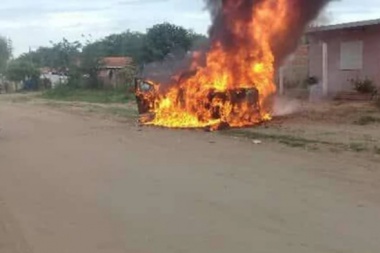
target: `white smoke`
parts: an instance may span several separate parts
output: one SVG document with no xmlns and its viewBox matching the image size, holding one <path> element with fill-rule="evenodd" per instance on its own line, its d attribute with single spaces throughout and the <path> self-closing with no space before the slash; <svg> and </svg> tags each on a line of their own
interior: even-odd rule
<svg viewBox="0 0 380 253">
<path fill-rule="evenodd" d="M 288 98 L 284 97 L 276 97 L 274 102 L 273 111 L 273 116 L 284 116 L 294 114 L 300 111 L 301 111 L 302 106 L 300 101 L 298 100 Z"/>
</svg>

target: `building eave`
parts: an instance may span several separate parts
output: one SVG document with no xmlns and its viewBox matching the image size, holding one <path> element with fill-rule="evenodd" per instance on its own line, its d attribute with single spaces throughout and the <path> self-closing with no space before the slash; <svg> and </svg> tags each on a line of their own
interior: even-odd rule
<svg viewBox="0 0 380 253">
<path fill-rule="evenodd" d="M 372 26 L 380 25 L 380 19 L 373 19 L 375 20 L 370 20 L 353 22 L 338 24 L 325 26 L 313 27 L 308 28 L 306 32 L 308 34 L 316 33 L 321 32 L 325 32 L 330 31 L 347 29 L 360 28 Z"/>
</svg>

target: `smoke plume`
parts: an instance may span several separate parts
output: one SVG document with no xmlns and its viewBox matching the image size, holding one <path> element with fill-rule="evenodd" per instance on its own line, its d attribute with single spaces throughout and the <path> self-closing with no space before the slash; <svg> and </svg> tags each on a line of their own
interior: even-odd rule
<svg viewBox="0 0 380 253">
<path fill-rule="evenodd" d="M 258 5 L 263 2 L 267 2 L 272 0 L 205 0 L 207 8 L 209 9 L 212 19 L 212 25 L 209 32 L 212 43 L 215 42 L 219 42 L 228 50 L 229 48 L 238 46 L 241 42 L 242 38 L 235 35 L 232 26 L 232 22 L 238 20 L 244 21 L 245 20 L 251 20 L 254 13 L 251 11 Z M 330 0 L 287 0 L 292 10 L 292 15 L 289 19 L 289 23 L 290 29 L 283 33 L 275 34 L 275 37 L 271 39 L 273 52 L 277 63 L 281 63 L 287 55 L 294 51 L 305 29 L 310 22 L 315 19 L 323 8 Z"/>
<path fill-rule="evenodd" d="M 253 18 L 255 5 L 258 5 L 264 2 L 276 1 L 278 0 L 204 0 L 208 11 L 211 13 L 212 24 L 209 30 L 209 44 L 195 50 L 202 56 L 198 58 L 204 60 L 211 46 L 218 43 L 222 45 L 226 51 L 232 51 L 242 45 L 256 45 L 248 41 L 253 39 L 249 37 L 243 37 L 235 33 L 233 26 L 237 21 L 248 24 Z M 315 19 L 316 19 L 323 8 L 330 0 L 287 0 L 292 12 L 287 21 L 289 25 L 289 29 L 281 33 L 276 33 L 270 40 L 275 59 L 277 65 L 281 64 L 286 57 L 295 50 L 302 35 L 308 25 Z M 146 65 L 142 73 L 140 73 L 141 77 L 159 82 L 164 91 L 175 83 L 172 78 L 186 71 L 191 72 L 190 66 L 193 60 L 190 53 L 175 51 L 167 55 L 164 60 L 160 62 L 156 62 Z M 198 66 L 204 66 L 205 61 L 200 61 Z M 240 71 L 236 71 L 237 76 Z"/>
</svg>

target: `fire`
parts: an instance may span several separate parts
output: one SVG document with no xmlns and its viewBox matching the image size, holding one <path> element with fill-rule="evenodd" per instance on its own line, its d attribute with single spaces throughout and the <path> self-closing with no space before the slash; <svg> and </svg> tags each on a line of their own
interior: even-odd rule
<svg viewBox="0 0 380 253">
<path fill-rule="evenodd" d="M 149 97 L 152 107 L 151 111 L 152 117 L 143 121 L 144 124 L 176 128 L 218 127 L 222 124 L 231 127 L 240 127 L 257 124 L 271 119 L 271 106 L 270 99 L 276 91 L 274 80 L 274 70 L 275 59 L 271 44 L 278 34 L 284 34 L 289 25 L 290 5 L 288 0 L 263 0 L 253 5 L 249 19 L 242 17 L 238 18 L 234 10 L 245 2 L 241 0 L 228 0 L 223 2 L 222 13 L 231 35 L 238 43 L 231 46 L 224 46 L 222 41 L 217 39 L 212 42 L 211 49 L 207 54 L 205 64 L 199 64 L 199 53 L 194 54 L 193 61 L 189 70 L 193 74 L 186 78 L 177 78 L 176 84 L 173 82 L 170 89 L 163 92 L 159 89 L 160 84 L 152 82 L 158 95 L 154 97 Z"/>
</svg>

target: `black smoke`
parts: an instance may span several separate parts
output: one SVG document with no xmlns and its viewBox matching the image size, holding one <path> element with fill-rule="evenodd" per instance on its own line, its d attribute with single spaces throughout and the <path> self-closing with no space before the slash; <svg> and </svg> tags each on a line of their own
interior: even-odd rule
<svg viewBox="0 0 380 253">
<path fill-rule="evenodd" d="M 252 11 L 255 6 L 265 1 L 271 1 L 275 2 L 278 0 L 204 0 L 212 18 L 212 24 L 209 30 L 209 39 L 208 44 L 194 50 L 202 54 L 201 60 L 197 66 L 205 66 L 205 58 L 212 45 L 219 43 L 227 50 L 234 50 L 251 38 L 242 38 L 234 33 L 231 24 L 236 20 L 247 22 L 251 22 L 253 13 Z M 309 23 L 315 19 L 323 8 L 330 0 L 287 0 L 292 10 L 291 16 L 288 21 L 290 28 L 284 33 L 275 34 L 271 40 L 271 44 L 276 60 L 276 64 L 281 64 L 286 57 L 295 50 L 301 37 Z M 140 77 L 156 81 L 160 83 L 164 90 L 176 83 L 173 79 L 173 77 L 179 76 L 183 73 L 192 72 L 190 68 L 192 61 L 191 55 L 185 52 L 178 52 L 174 51 L 167 56 L 163 61 L 149 64 L 145 66 L 143 71 L 140 73 Z M 229 66 L 237 69 L 234 74 L 239 75 L 238 66 Z"/>
<path fill-rule="evenodd" d="M 235 20 L 248 21 L 252 20 L 253 10 L 257 4 L 266 1 L 274 1 L 272 0 L 205 0 L 207 7 L 211 14 L 212 20 L 212 25 L 209 31 L 209 35 L 212 43 L 219 42 L 228 50 L 235 47 L 238 47 L 242 39 L 235 35 L 231 26 L 231 21 Z M 308 24 L 315 19 L 323 8 L 330 0 L 288 0 L 292 12 L 289 25 L 290 29 L 287 29 L 286 33 L 275 34 L 271 40 L 273 53 L 274 52 L 277 63 L 279 63 L 289 54 L 294 51 Z"/>
</svg>

